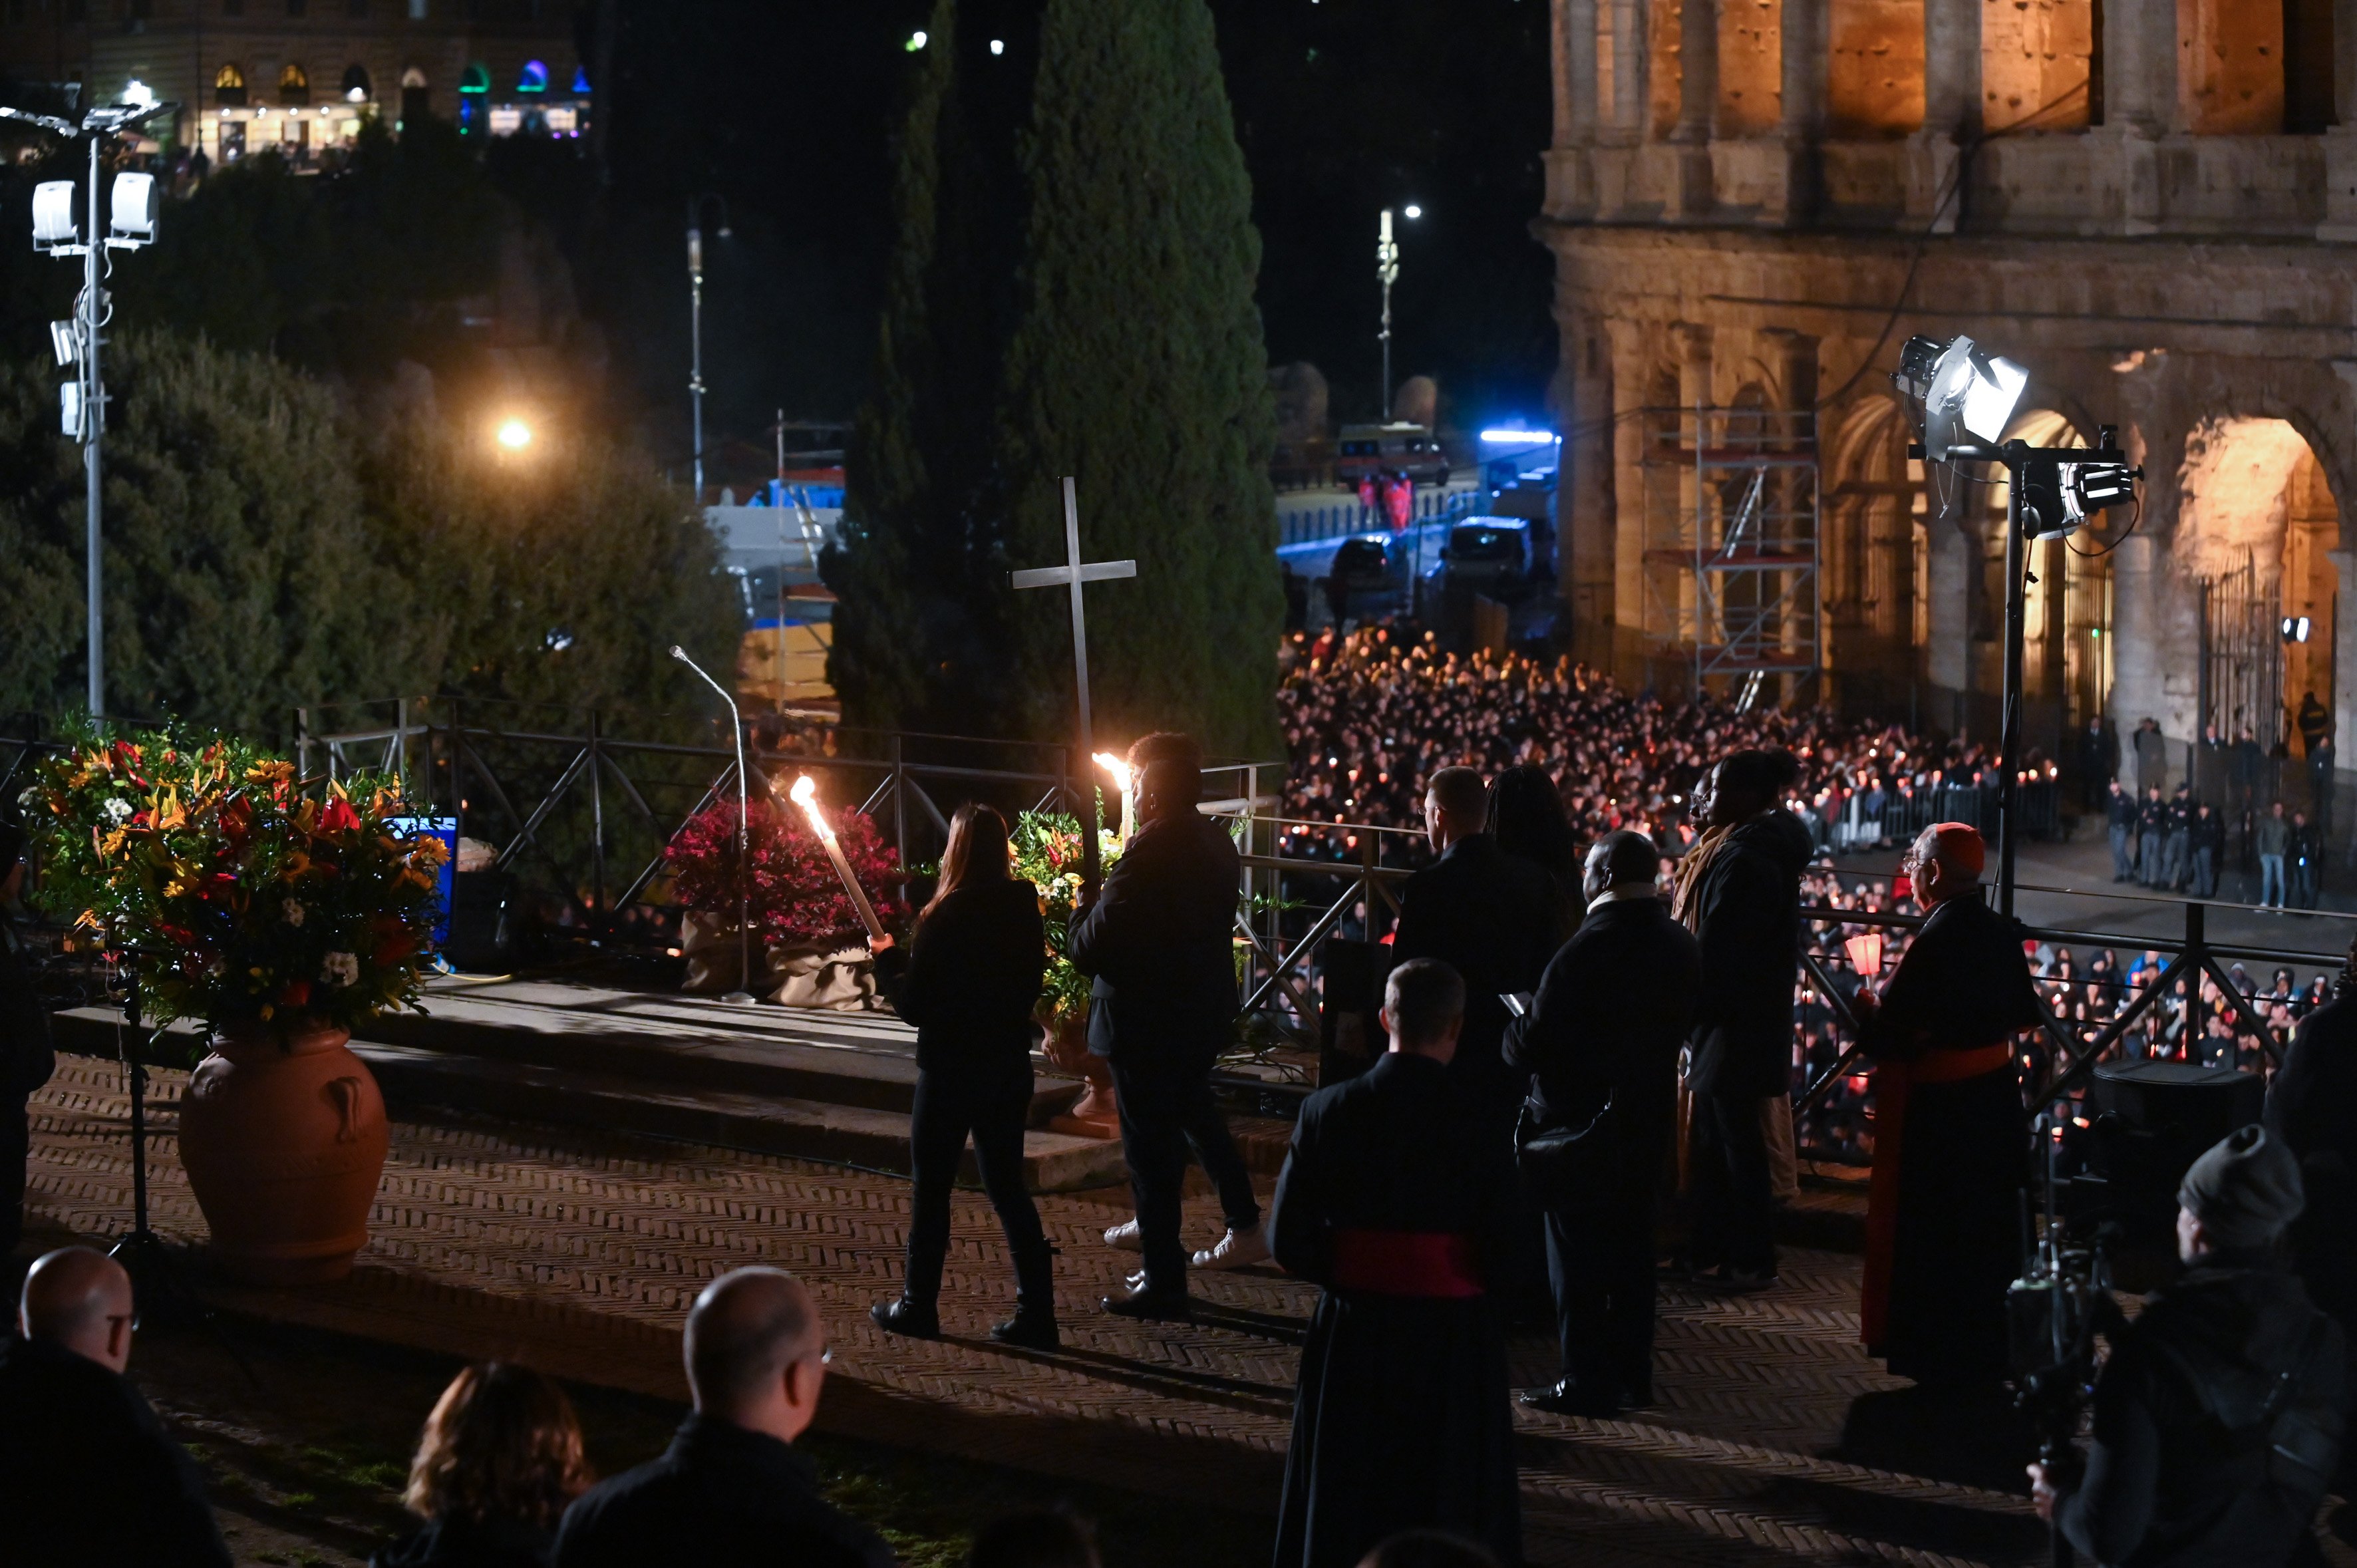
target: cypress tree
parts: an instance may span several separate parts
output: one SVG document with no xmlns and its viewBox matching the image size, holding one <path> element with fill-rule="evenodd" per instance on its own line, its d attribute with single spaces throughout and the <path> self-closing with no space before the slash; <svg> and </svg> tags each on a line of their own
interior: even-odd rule
<svg viewBox="0 0 2357 1568">
<path fill-rule="evenodd" d="M 1006 451 L 1007 555 L 1019 566 L 1063 560 L 1060 476 L 1077 476 L 1083 551 L 1090 559 L 1135 557 L 1139 578 L 1090 590 L 1091 671 L 1100 733 L 1116 738 L 1155 728 L 1188 727 L 1216 751 L 1261 753 L 1274 741 L 1271 700 L 1283 615 L 1269 462 L 1275 435 L 1262 327 L 1254 295 L 1261 247 L 1250 216 L 1251 188 L 1221 75 L 1211 17 L 1202 0 L 1046 0 L 1021 168 L 1028 203 L 1019 322 L 1009 346 L 1002 426 Z M 1069 624 L 1060 595 L 1033 591 L 1015 606 L 1017 722 L 1036 735 L 1066 735 L 1071 712 Z"/>
<path fill-rule="evenodd" d="M 957 0 L 935 0 L 900 141 L 895 198 L 898 232 L 886 285 L 873 391 L 853 431 L 842 542 L 824 563 L 824 577 L 838 595 L 829 674 L 850 718 L 872 725 L 986 732 L 1010 679 L 1010 645 L 1004 620 L 1001 507 L 996 500 L 997 394 L 1020 230 L 1013 160 L 1014 120 L 1022 102 L 1018 59 L 991 56 L 986 76 L 973 74 L 974 46 L 959 38 Z"/>
</svg>

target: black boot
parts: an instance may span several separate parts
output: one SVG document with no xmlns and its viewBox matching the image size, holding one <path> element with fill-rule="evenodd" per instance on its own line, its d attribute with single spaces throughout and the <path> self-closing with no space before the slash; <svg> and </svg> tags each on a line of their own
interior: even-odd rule
<svg viewBox="0 0 2357 1568">
<path fill-rule="evenodd" d="M 1057 1350 L 1060 1343 L 1053 1305 L 1053 1261 L 1057 1250 L 1044 1239 L 1015 1253 L 1017 1285 L 1017 1307 L 1014 1317 L 993 1327 L 991 1337 L 999 1342 L 1041 1350 Z"/>
<path fill-rule="evenodd" d="M 870 1316 L 878 1327 L 888 1333 L 918 1338 L 935 1339 L 940 1338 L 941 1331 L 936 1306 L 903 1296 L 892 1301 L 871 1305 Z"/>
</svg>

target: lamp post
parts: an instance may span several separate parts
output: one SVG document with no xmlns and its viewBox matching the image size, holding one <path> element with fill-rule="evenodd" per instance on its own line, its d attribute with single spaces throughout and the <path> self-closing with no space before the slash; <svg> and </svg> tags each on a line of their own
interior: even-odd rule
<svg viewBox="0 0 2357 1568">
<path fill-rule="evenodd" d="M 701 319 L 704 271 L 702 217 L 706 203 L 718 203 L 722 215 L 716 236 L 725 241 L 732 236 L 726 199 L 715 193 L 705 192 L 689 197 L 686 237 L 691 291 L 691 319 L 692 358 L 690 388 L 692 402 L 694 497 L 698 506 L 702 506 L 704 492 L 704 435 L 703 405 L 705 390 L 702 373 L 701 341 Z"/>
<path fill-rule="evenodd" d="M 1381 210 L 1378 250 L 1378 276 L 1382 290 L 1382 316 L 1379 335 L 1382 355 L 1381 404 L 1383 420 L 1387 424 L 1392 418 L 1393 400 L 1391 350 L 1392 343 L 1391 290 L 1399 274 L 1399 249 L 1394 238 L 1394 209 L 1387 208 Z M 1412 221 L 1423 216 L 1421 207 L 1411 203 L 1405 208 L 1405 217 Z"/>
<path fill-rule="evenodd" d="M 749 1004 L 755 1000 L 750 992 L 749 934 L 749 834 L 748 775 L 743 745 L 743 725 L 733 696 L 677 644 L 669 649 L 672 657 L 686 665 L 716 692 L 727 705 L 735 750 L 739 812 L 738 818 L 740 988 L 721 997 L 722 1002 Z"/>
<path fill-rule="evenodd" d="M 55 256 L 82 260 L 84 280 L 70 320 L 50 324 L 52 347 L 60 368 L 71 367 L 75 377 L 61 388 L 60 411 L 62 433 L 83 447 L 86 490 L 87 706 L 93 721 L 102 716 L 105 698 L 102 524 L 102 445 L 106 399 L 100 370 L 101 332 L 111 317 L 111 306 L 102 283 L 102 253 L 108 249 L 135 250 L 154 242 L 156 231 L 156 193 L 152 174 L 124 170 L 113 181 L 107 231 L 99 230 L 101 156 L 103 138 L 176 107 L 144 94 L 144 102 L 101 106 L 87 113 L 79 126 L 69 121 L 0 106 L 0 116 L 28 122 L 68 137 L 84 134 L 90 139 L 84 218 L 89 231 L 86 241 L 73 215 L 73 181 L 40 181 L 34 193 L 33 221 L 35 250 Z"/>
</svg>

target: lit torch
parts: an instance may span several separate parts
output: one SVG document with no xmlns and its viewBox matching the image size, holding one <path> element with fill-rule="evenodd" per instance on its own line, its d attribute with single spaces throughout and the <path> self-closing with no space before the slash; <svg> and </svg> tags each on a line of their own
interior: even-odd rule
<svg viewBox="0 0 2357 1568">
<path fill-rule="evenodd" d="M 1115 779 L 1118 784 L 1121 800 L 1121 834 L 1125 837 L 1136 829 L 1134 809 L 1135 774 L 1129 764 L 1120 757 L 1107 752 L 1093 753 L 1094 763 Z"/>
<path fill-rule="evenodd" d="M 871 902 L 856 880 L 834 832 L 816 798 L 816 785 L 809 775 L 799 776 L 791 789 L 791 798 L 802 810 L 825 849 L 842 882 L 858 911 L 874 944 L 887 944 L 889 939 Z"/>
</svg>

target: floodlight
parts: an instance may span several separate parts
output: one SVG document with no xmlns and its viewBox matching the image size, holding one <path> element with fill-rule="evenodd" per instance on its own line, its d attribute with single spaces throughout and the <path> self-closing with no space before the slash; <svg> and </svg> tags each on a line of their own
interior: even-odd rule
<svg viewBox="0 0 2357 1568">
<path fill-rule="evenodd" d="M 48 323 L 54 354 L 59 367 L 73 364 L 78 355 L 76 323 L 70 319 Z"/>
<path fill-rule="evenodd" d="M 2311 630 L 2311 618 L 2306 616 L 2284 617 L 2280 624 L 2282 640 L 2287 643 L 2305 643 L 2309 641 Z"/>
<path fill-rule="evenodd" d="M 42 181 L 36 186 L 32 206 L 35 245 L 38 249 L 46 250 L 78 243 L 79 233 L 73 212 L 74 182 L 66 180 Z"/>
<path fill-rule="evenodd" d="M 2020 471 L 2021 496 L 2020 524 L 2026 539 L 2065 538 L 2104 510 L 2134 502 L 2133 481 L 2142 471 L 2117 461 L 2072 462 L 2051 453 L 2031 452 Z"/>
<path fill-rule="evenodd" d="M 529 446 L 533 440 L 533 431 L 522 418 L 511 417 L 503 422 L 496 430 L 495 438 L 500 446 L 511 451 L 520 451 Z"/>
<path fill-rule="evenodd" d="M 1902 349 L 1900 370 L 1891 378 L 1896 385 L 1922 409 L 1924 455 L 1932 461 L 1946 461 L 1953 447 L 1968 444 L 1967 435 L 1985 445 L 2000 441 L 2028 380 L 2028 371 L 2013 361 L 1984 352 L 1967 337 L 1960 336 L 1944 346 L 1926 338 L 1911 338 Z"/>
<path fill-rule="evenodd" d="M 77 381 L 63 383 L 60 388 L 60 417 L 62 433 L 69 439 L 79 441 L 84 438 L 84 411 L 81 384 Z"/>
<path fill-rule="evenodd" d="M 151 173 L 126 171 L 115 175 L 110 204 L 110 243 L 125 249 L 154 242 L 157 218 L 157 198 L 155 177 Z"/>
</svg>

